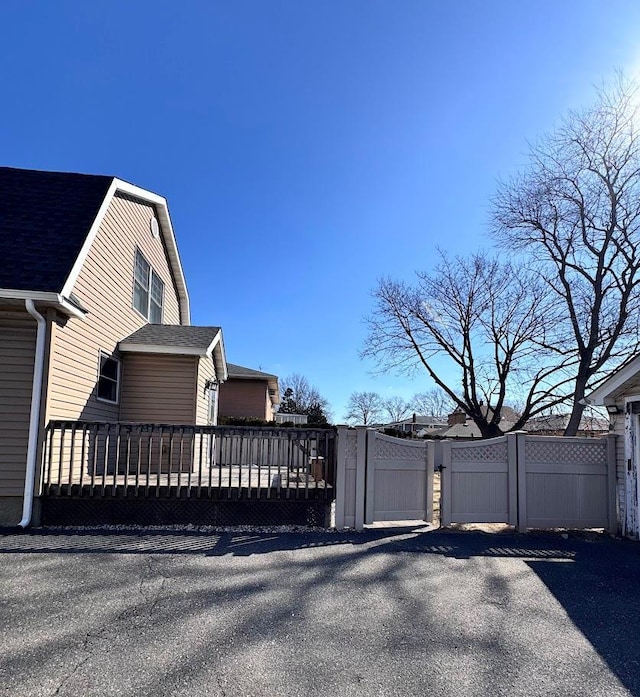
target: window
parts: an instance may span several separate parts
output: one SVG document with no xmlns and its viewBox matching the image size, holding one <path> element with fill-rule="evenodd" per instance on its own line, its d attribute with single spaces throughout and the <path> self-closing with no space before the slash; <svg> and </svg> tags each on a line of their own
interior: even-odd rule
<svg viewBox="0 0 640 697">
<path fill-rule="evenodd" d="M 99 366 L 97 392 L 97 399 L 112 403 L 117 403 L 119 398 L 120 366 L 120 361 L 114 357 L 101 351 L 99 355 Z"/>
<path fill-rule="evenodd" d="M 133 306 L 137 310 L 151 323 L 162 323 L 162 317 L 164 290 L 164 283 L 152 268 L 140 251 L 136 250 L 134 277 Z"/>
</svg>

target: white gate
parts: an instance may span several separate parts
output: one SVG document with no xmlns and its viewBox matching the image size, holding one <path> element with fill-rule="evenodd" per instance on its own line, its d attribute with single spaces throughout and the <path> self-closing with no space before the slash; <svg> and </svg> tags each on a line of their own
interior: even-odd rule
<svg viewBox="0 0 640 697">
<path fill-rule="evenodd" d="M 515 525 L 517 521 L 517 486 L 516 435 L 500 437 L 476 442 L 443 442 L 442 501 L 442 524 L 503 522 Z"/>
<path fill-rule="evenodd" d="M 414 441 L 387 436 L 374 431 L 368 431 L 367 438 L 366 501 L 365 510 L 365 524 L 381 521 L 420 520 L 431 521 L 433 510 L 433 445 L 424 440 Z"/>
<path fill-rule="evenodd" d="M 441 522 L 444 527 L 454 523 L 508 523 L 523 531 L 530 527 L 605 528 L 612 532 L 616 531 L 615 468 L 615 436 L 599 439 L 532 436 L 519 432 L 492 439 L 462 442 L 442 441 L 442 501 Z M 406 520 L 431 520 L 433 513 L 433 484 L 435 445 L 430 441 L 393 438 L 361 427 L 354 430 L 339 428 L 337 467 L 335 522 L 337 528 L 353 526 L 357 529 L 377 521 Z"/>
</svg>

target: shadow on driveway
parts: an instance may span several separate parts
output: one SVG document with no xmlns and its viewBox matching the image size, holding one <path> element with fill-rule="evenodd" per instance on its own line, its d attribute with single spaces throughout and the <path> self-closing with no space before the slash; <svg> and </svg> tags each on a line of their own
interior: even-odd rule
<svg viewBox="0 0 640 697">
<path fill-rule="evenodd" d="M 427 531 L 423 528 L 369 529 L 363 532 L 229 532 L 177 530 L 38 529 L 19 534 L 0 534 L 0 557 L 4 554 L 39 555 L 78 554 L 131 555 L 194 555 L 204 557 L 245 557 L 283 552 L 303 552 L 308 564 L 332 564 L 329 558 L 306 557 L 307 552 L 322 548 L 333 548 L 345 555 L 388 558 L 391 564 L 395 555 L 434 555 L 461 560 L 485 557 L 510 558 L 521 562 L 538 576 L 569 617 L 627 689 L 634 695 L 640 695 L 640 546 L 636 543 L 599 536 L 563 535 L 548 533 L 516 534 L 512 533 L 490 534 L 475 532 Z"/>
</svg>

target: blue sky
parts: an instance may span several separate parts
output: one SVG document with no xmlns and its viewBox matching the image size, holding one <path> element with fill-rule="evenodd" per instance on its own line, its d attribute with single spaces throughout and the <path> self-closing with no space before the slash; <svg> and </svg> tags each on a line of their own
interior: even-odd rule
<svg viewBox="0 0 640 697">
<path fill-rule="evenodd" d="M 635 76 L 640 65 L 640 3 L 635 0 L 473 0 L 440 2 L 400 0 L 274 0 L 81 2 L 4 0 L 0 4 L 0 148 L 2 164 L 20 167 L 113 174 L 168 198 L 191 298 L 192 323 L 222 325 L 229 361 L 279 374 L 302 373 L 328 398 L 339 422 L 350 391 L 368 390 L 407 397 L 432 386 L 422 375 L 410 380 L 390 374 L 374 377 L 357 355 L 367 332 L 362 320 L 371 307 L 370 292 L 379 277 L 409 278 L 416 269 L 430 269 L 438 246 L 459 254 L 485 246 L 489 201 L 497 180 L 524 164 L 527 141 L 550 129 L 567 109 L 590 102 L 594 87 L 620 68 Z"/>
</svg>

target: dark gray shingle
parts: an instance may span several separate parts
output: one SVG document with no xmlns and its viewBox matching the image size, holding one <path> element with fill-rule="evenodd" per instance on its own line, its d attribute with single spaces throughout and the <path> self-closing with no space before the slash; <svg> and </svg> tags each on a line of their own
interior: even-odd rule
<svg viewBox="0 0 640 697">
<path fill-rule="evenodd" d="M 120 346 L 125 348 L 132 345 L 157 346 L 175 347 L 205 351 L 211 344 L 220 331 L 220 327 L 184 326 L 178 325 L 147 324 L 121 341 Z"/>
<path fill-rule="evenodd" d="M 108 176 L 39 171 L 0 167 L 0 288 L 52 292 L 60 292 L 75 262 L 113 179 Z"/>
<path fill-rule="evenodd" d="M 275 375 L 266 373 L 234 364 L 228 363 L 227 366 L 229 378 L 254 378 L 258 379 L 261 378 L 265 379 L 278 377 Z"/>
</svg>

